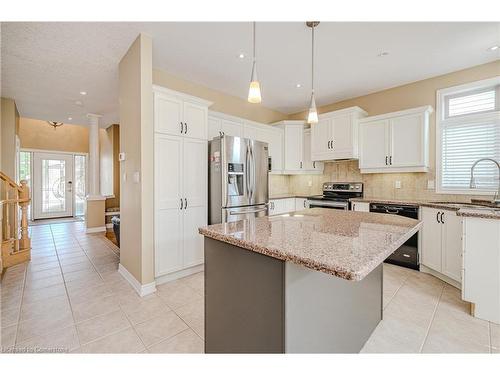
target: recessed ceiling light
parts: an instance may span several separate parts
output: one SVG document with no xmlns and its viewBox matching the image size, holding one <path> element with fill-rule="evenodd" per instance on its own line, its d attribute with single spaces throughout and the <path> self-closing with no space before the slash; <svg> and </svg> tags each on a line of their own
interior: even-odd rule
<svg viewBox="0 0 500 375">
<path fill-rule="evenodd" d="M 72 119 L 72 117 L 68 117 L 68 120 L 71 121 Z"/>
<path fill-rule="evenodd" d="M 242 59 L 246 56 L 242 53 L 240 53 L 238 57 L 241 59 Z"/>
<path fill-rule="evenodd" d="M 384 57 L 389 55 L 389 52 L 384 51 L 380 53 L 376 56 L 380 57 Z"/>
<path fill-rule="evenodd" d="M 488 51 L 494 51 L 500 48 L 500 46 L 496 45 L 494 46 L 490 47 L 489 46 Z"/>
<path fill-rule="evenodd" d="M 80 91 L 80 94 L 83 95 L 87 95 L 87 92 L 85 91 Z"/>
<path fill-rule="evenodd" d="M 297 83 L 296 86 L 296 88 L 300 88 L 303 86 L 299 83 Z"/>
</svg>

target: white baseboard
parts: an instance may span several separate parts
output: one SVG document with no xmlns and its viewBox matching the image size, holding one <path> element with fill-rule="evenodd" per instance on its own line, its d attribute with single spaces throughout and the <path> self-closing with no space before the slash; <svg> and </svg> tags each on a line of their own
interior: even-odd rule
<svg viewBox="0 0 500 375">
<path fill-rule="evenodd" d="M 95 227 L 87 228 L 86 231 L 87 234 L 91 233 L 106 232 L 106 226 L 101 226 L 103 227 Z"/>
<path fill-rule="evenodd" d="M 156 285 L 160 285 L 164 283 L 178 279 L 184 277 L 200 272 L 204 270 L 204 264 L 194 266 L 187 269 L 182 270 L 163 275 L 156 278 Z"/>
<path fill-rule="evenodd" d="M 152 282 L 147 284 L 142 284 L 120 263 L 119 266 L 118 271 L 123 278 L 131 285 L 138 294 L 138 295 L 142 297 L 154 293 L 156 290 L 156 282 Z"/>
</svg>

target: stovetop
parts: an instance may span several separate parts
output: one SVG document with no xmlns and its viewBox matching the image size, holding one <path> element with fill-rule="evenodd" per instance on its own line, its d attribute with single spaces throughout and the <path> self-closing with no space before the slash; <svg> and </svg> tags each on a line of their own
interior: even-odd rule
<svg viewBox="0 0 500 375">
<path fill-rule="evenodd" d="M 319 200 L 338 201 L 343 202 L 347 201 L 351 198 L 358 198 L 363 196 L 363 184 L 359 182 L 353 183 L 345 183 L 327 182 L 323 184 L 323 195 L 317 195 L 306 198 L 312 200 Z"/>
</svg>

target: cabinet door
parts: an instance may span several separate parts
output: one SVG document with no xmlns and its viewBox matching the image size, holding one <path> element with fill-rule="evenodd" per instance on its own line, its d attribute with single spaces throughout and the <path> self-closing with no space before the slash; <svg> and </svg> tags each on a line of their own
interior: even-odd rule
<svg viewBox="0 0 500 375">
<path fill-rule="evenodd" d="M 401 116 L 390 120 L 390 164 L 394 167 L 401 167 L 422 166 L 425 164 L 424 155 L 424 128 L 423 115 L 417 114 L 418 115 Z"/>
<path fill-rule="evenodd" d="M 206 140 L 208 132 L 207 119 L 207 115 L 208 111 L 206 107 L 192 103 L 188 102 L 184 102 L 183 110 L 184 134 L 187 137 Z"/>
<path fill-rule="evenodd" d="M 182 251 L 183 247 L 182 232 L 182 213 L 181 209 L 182 187 L 182 152 L 183 138 L 158 134 L 155 137 L 155 249 L 155 274 L 157 277 L 182 268 L 183 260 Z"/>
<path fill-rule="evenodd" d="M 303 170 L 303 164 L 302 160 L 303 154 L 303 125 L 287 125 L 285 128 L 285 170 L 290 171 L 299 171 Z"/>
<path fill-rule="evenodd" d="M 181 123 L 183 120 L 183 102 L 176 98 L 160 93 L 154 93 L 154 117 L 155 131 L 172 135 L 182 135 L 183 127 Z"/>
<path fill-rule="evenodd" d="M 463 248 L 462 241 L 463 223 L 461 217 L 457 216 L 455 212 L 447 211 L 443 211 L 444 213 L 442 221 L 444 221 L 442 235 L 442 273 L 451 278 L 459 282 L 461 281 L 462 261 L 462 254 Z"/>
<path fill-rule="evenodd" d="M 441 272 L 442 266 L 442 225 L 438 221 L 438 217 L 442 211 L 426 207 L 422 207 L 422 216 L 423 226 L 421 232 L 422 239 L 421 243 L 422 247 L 421 252 L 421 263 L 434 270 Z"/>
<path fill-rule="evenodd" d="M 387 167 L 386 161 L 389 155 L 388 144 L 389 129 L 387 120 L 383 120 L 379 121 L 368 122 L 360 124 L 360 154 L 359 165 L 360 169 L 367 168 L 383 168 Z"/>
<path fill-rule="evenodd" d="M 303 210 L 307 208 L 306 205 L 306 199 L 304 198 L 295 198 L 295 209 L 296 211 Z"/>
<path fill-rule="evenodd" d="M 353 146 L 352 127 L 351 114 L 345 114 L 347 115 L 337 116 L 331 119 L 331 133 L 330 137 L 332 141 L 333 158 L 343 158 L 352 157 L 353 153 Z"/>
<path fill-rule="evenodd" d="M 302 159 L 303 163 L 303 169 L 306 170 L 312 170 L 314 169 L 311 152 L 311 130 L 304 130 L 303 135 L 303 155 Z"/>
<path fill-rule="evenodd" d="M 207 215 L 206 206 L 190 207 L 188 204 L 188 208 L 184 210 L 183 215 L 183 268 L 190 267 L 204 263 L 204 240 L 202 235 L 198 233 L 198 228 L 207 225 Z"/>
<path fill-rule="evenodd" d="M 219 137 L 221 133 L 221 120 L 217 118 L 213 117 L 208 117 L 208 139 L 209 141 L 216 137 Z"/>
<path fill-rule="evenodd" d="M 274 129 L 272 128 L 266 131 L 266 135 L 267 139 L 265 140 L 268 144 L 269 148 L 269 157 L 271 157 L 271 171 L 281 173 L 283 170 L 283 131 L 278 128 Z"/>
<path fill-rule="evenodd" d="M 331 139 L 331 119 L 320 119 L 318 123 L 311 126 L 311 157 L 312 161 L 329 160 L 329 154 L 331 150 L 329 147 Z"/>
<path fill-rule="evenodd" d="M 243 125 L 240 123 L 222 119 L 221 122 L 221 130 L 223 134 L 230 136 L 242 137 L 243 135 Z"/>
</svg>

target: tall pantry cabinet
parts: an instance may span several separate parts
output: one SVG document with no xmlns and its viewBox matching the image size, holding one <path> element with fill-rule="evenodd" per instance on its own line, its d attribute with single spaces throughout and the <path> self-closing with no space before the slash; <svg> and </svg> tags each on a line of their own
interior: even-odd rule
<svg viewBox="0 0 500 375">
<path fill-rule="evenodd" d="M 204 258 L 203 249 L 203 238 L 198 232 L 198 227 L 207 225 L 207 164 L 208 108 L 212 103 L 154 85 L 154 142 L 155 210 L 154 214 L 155 260 L 155 276 L 159 282 L 166 281 L 187 275 L 201 270 Z"/>
</svg>

